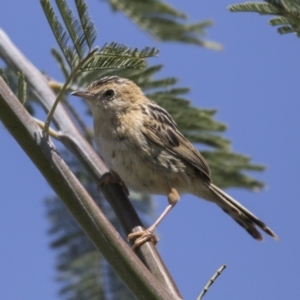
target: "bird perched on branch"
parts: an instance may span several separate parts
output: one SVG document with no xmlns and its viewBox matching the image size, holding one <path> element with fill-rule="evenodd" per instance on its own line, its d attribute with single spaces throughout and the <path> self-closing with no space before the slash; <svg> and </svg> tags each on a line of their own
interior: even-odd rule
<svg viewBox="0 0 300 300">
<path fill-rule="evenodd" d="M 180 132 L 176 123 L 166 110 L 147 98 L 136 84 L 130 80 L 114 76 L 102 78 L 93 82 L 83 91 L 76 91 L 71 94 L 86 99 L 91 109 L 94 121 L 95 138 L 101 155 L 111 171 L 111 179 L 123 183 L 130 188 L 145 193 L 166 195 L 168 200 L 168 206 L 152 226 L 143 232 L 131 233 L 129 239 L 135 239 L 135 246 L 139 246 L 149 239 L 153 239 L 153 233 L 156 227 L 180 199 L 180 194 L 189 193 L 214 203 L 229 215 L 253 237 L 258 240 L 264 239 L 258 229 L 260 229 L 277 240 L 278 238 L 275 233 L 253 214 L 239 203 L 212 183 L 209 166 L 201 154 Z"/>
</svg>

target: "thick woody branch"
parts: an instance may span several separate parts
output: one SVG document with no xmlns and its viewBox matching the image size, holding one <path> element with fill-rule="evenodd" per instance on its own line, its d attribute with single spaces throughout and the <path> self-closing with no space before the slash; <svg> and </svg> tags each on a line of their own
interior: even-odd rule
<svg viewBox="0 0 300 300">
<path fill-rule="evenodd" d="M 63 106 L 59 103 L 54 115 L 54 123 L 61 132 L 61 140 L 65 146 L 75 154 L 85 166 L 90 175 L 98 182 L 103 174 L 108 171 L 105 165 L 87 141 L 83 138 L 70 118 Z M 0 28 L 0 55 L 8 65 L 23 73 L 34 94 L 44 107 L 46 111 L 49 111 L 55 100 L 55 95 L 50 88 L 44 75 L 40 73 L 12 43 L 4 32 Z M 114 210 L 126 234 L 141 230 L 142 224 L 131 203 L 119 185 L 109 184 L 103 190 L 103 194 Z M 177 299 L 181 297 L 176 285 L 173 280 L 160 257 L 155 247 L 151 242 L 147 242 L 136 251 L 138 256 L 151 272 L 158 280 L 173 296 L 167 299 Z M 27 135 L 33 134 L 33 138 L 27 141 L 23 139 L 21 135 L 12 133 L 25 151 L 25 143 L 31 143 L 32 139 L 36 139 L 34 143 L 39 142 L 36 152 L 42 151 L 38 147 L 46 147 L 44 155 L 49 152 L 49 148 L 37 133 L 38 131 L 27 133 Z M 32 158 L 45 176 L 46 169 L 51 169 L 49 163 L 46 164 L 45 156 L 38 165 L 38 160 L 32 152 L 28 150 L 27 154 Z M 83 218 L 78 209 L 79 216 L 73 215 L 84 229 L 84 226 L 81 222 Z M 97 240 L 97 228 L 94 227 L 92 237 Z M 62 160 L 52 151 L 50 151 L 51 157 Z M 6 116 L 3 112 L 4 107 L 0 108 L 1 114 L 1 118 Z M 61 190 L 58 194 L 61 198 L 66 193 Z M 97 225 L 90 220 L 92 227 Z M 15 119 L 16 124 L 22 124 Z M 32 122 L 28 125 L 29 127 L 33 126 Z M 66 190 L 70 187 L 65 184 Z M 109 261 L 114 269 L 116 267 Z M 132 252 L 131 257 L 136 257 Z M 12 128 L 8 123 L 9 130 Z M 138 298 L 143 299 L 140 294 Z M 11 115 L 15 114 L 11 111 Z M 61 167 L 57 166 L 58 170 Z"/>
<path fill-rule="evenodd" d="M 2 122 L 40 171 L 57 194 L 60 197 L 96 247 L 103 255 L 117 273 L 138 299 L 174 299 L 174 296 L 160 284 L 158 280 L 151 274 L 123 240 L 110 223 L 63 160 L 51 142 L 44 138 L 41 130 L 34 120 L 27 112 L 22 105 L 6 85 L 0 76 L 0 118 Z"/>
</svg>

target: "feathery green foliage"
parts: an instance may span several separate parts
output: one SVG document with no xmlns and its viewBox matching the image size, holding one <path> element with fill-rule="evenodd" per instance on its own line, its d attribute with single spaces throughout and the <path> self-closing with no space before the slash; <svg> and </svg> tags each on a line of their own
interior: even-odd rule
<svg viewBox="0 0 300 300">
<path fill-rule="evenodd" d="M 30 89 L 27 89 L 27 82 L 26 82 L 24 74 L 20 72 L 16 72 L 16 71 L 8 67 L 3 68 L 5 69 L 0 68 L 0 75 L 11 89 L 20 101 L 30 114 L 34 115 L 34 111 L 32 103 L 26 102 L 27 98 L 34 100 L 35 98 L 31 92 Z"/>
<path fill-rule="evenodd" d="M 107 0 L 114 10 L 124 13 L 129 19 L 136 23 L 139 27 L 147 32 L 156 39 L 163 41 L 171 41 L 187 43 L 201 46 L 215 50 L 221 50 L 222 48 L 220 44 L 214 42 L 201 39 L 205 34 L 205 29 L 213 24 L 212 21 L 205 21 L 189 24 L 185 21 L 189 18 L 185 14 L 175 9 L 171 6 L 159 0 Z"/>
<path fill-rule="evenodd" d="M 95 40 L 97 36 L 96 30 L 94 25 L 91 21 L 89 15 L 86 3 L 82 0 L 75 0 L 76 5 L 79 16 L 79 17 L 84 35 L 89 48 L 91 49 Z"/>
<path fill-rule="evenodd" d="M 116 43 L 112 43 L 108 45 L 107 44 L 88 61 L 81 69 L 81 71 L 92 71 L 100 69 L 110 69 L 127 68 L 142 69 L 145 65 L 145 58 L 152 57 L 157 55 L 158 49 L 146 47 L 140 51 L 136 48 L 132 50 L 128 47 Z"/>
<path fill-rule="evenodd" d="M 273 18 L 268 22 L 273 26 L 279 26 L 278 31 L 281 34 L 291 33 L 295 33 L 299 38 L 300 34 L 300 2 L 293 0 L 266 0 L 267 3 L 247 2 L 249 3 L 231 5 L 227 8 L 233 12 L 256 12 L 263 15 L 278 15 L 278 17 Z"/>
<path fill-rule="evenodd" d="M 75 51 L 74 51 L 68 46 L 69 36 L 67 32 L 63 27 L 55 13 L 53 8 L 51 5 L 49 0 L 41 0 L 41 4 L 43 8 L 45 14 L 47 18 L 48 22 L 57 41 L 68 63 L 70 68 L 72 69 L 74 64 L 75 64 L 75 61 L 78 61 L 78 58 Z"/>
<path fill-rule="evenodd" d="M 143 68 L 143 59 L 156 55 L 157 51 L 153 48 L 146 48 L 139 52 L 137 49 L 131 50 L 127 47 L 113 43 L 109 45 L 105 45 L 100 51 L 96 48 L 91 50 L 91 42 L 96 38 L 96 31 L 93 24 L 89 19 L 87 11 L 87 7 L 83 0 L 77 1 L 76 6 L 80 20 L 76 19 L 72 11 L 65 0 L 56 0 L 58 8 L 65 25 L 66 31 L 59 21 L 49 0 L 41 0 L 41 4 L 48 21 L 56 39 L 69 66 L 63 66 L 63 60 L 61 55 L 56 51 L 51 51 L 57 60 L 63 72 L 66 77 L 66 81 L 62 86 L 44 124 L 44 133 L 47 135 L 53 115 L 58 104 L 61 100 L 73 79 L 77 76 L 79 71 L 94 71 L 98 69 L 125 68 Z M 72 45 L 68 45 L 69 40 Z M 70 72 L 66 71 L 70 68 Z M 89 50 L 87 53 L 87 47 Z"/>
<path fill-rule="evenodd" d="M 81 22 L 78 21 L 80 20 L 76 20 L 72 12 L 72 11 L 65 0 L 56 0 L 56 3 L 62 17 L 67 30 L 74 46 L 75 51 L 76 50 L 78 57 L 82 58 L 84 54 L 86 51 L 86 46 L 88 46 L 86 42 L 86 37 L 82 29 Z"/>
<path fill-rule="evenodd" d="M 57 50 L 51 50 L 66 77 L 72 77 L 68 69 L 74 72 L 73 77 L 79 71 L 92 71 L 103 68 L 105 69 L 122 68 L 143 68 L 145 59 L 157 55 L 158 51 L 154 48 L 145 48 L 140 51 L 137 48 L 132 50 L 128 47 L 114 43 L 104 45 L 100 51 L 95 50 L 91 50 L 96 37 L 96 29 L 89 17 L 86 3 L 82 0 L 75 0 L 76 7 L 79 19 L 76 19 L 71 9 L 65 0 L 55 0 L 66 29 L 59 20 L 49 0 L 41 0 L 41 4 L 50 26 L 64 56 L 69 65 L 68 67 L 63 64 L 63 58 Z"/>
<path fill-rule="evenodd" d="M 59 67 L 62 72 L 64 77 L 67 78 L 69 74 L 68 65 L 67 67 L 64 63 L 64 59 L 60 53 L 59 51 L 58 51 L 54 48 L 52 48 L 51 51 L 51 53 L 55 59 Z"/>
<path fill-rule="evenodd" d="M 264 187 L 263 183 L 246 174 L 245 171 L 263 171 L 264 169 L 263 165 L 255 164 L 251 163 L 251 158 L 247 156 L 232 152 L 232 151 L 220 149 L 215 151 L 203 151 L 201 152 L 209 164 L 212 174 L 213 180 L 215 184 L 222 188 L 235 187 L 246 188 L 251 190 L 256 191 Z"/>
</svg>

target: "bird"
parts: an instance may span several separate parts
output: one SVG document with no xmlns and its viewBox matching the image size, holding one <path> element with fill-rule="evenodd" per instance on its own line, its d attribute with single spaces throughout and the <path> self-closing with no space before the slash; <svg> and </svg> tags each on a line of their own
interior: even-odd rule
<svg viewBox="0 0 300 300">
<path fill-rule="evenodd" d="M 112 181 L 120 183 L 128 193 L 127 187 L 136 191 L 145 193 L 167 195 L 168 205 L 153 225 L 144 231 L 129 234 L 128 238 L 134 241 L 134 247 L 138 247 L 149 240 L 156 242 L 154 231 L 179 200 L 181 194 L 189 193 L 210 202 L 214 203 L 237 222 L 241 226 L 256 240 L 263 240 L 260 230 L 277 240 L 278 236 L 262 221 L 240 203 L 212 183 L 210 167 L 204 158 L 188 139 L 181 133 L 175 121 L 165 109 L 146 97 L 138 85 L 128 79 L 117 76 L 106 76 L 94 81 L 83 91 L 74 91 L 72 95 L 84 98 L 87 102 L 92 113 L 94 124 L 95 139 L 100 155 L 110 170 L 110 177 L 106 177 L 100 185 L 104 185 Z"/>
</svg>

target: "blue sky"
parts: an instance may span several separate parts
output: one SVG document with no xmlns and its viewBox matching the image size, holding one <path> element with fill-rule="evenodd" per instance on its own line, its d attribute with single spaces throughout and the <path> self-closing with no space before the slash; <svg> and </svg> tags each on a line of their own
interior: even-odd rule
<svg viewBox="0 0 300 300">
<path fill-rule="evenodd" d="M 256 242 L 220 210 L 215 206 L 188 195 L 183 196 L 181 201 L 159 227 L 159 250 L 185 299 L 195 299 L 209 278 L 221 264 L 226 263 L 228 267 L 206 295 L 204 299 L 274 299 L 298 299 L 300 294 L 297 286 L 300 264 L 298 257 L 300 252 L 299 217 L 300 205 L 297 185 L 300 178 L 299 163 L 300 144 L 299 139 L 300 128 L 299 41 L 295 35 L 280 36 L 268 23 L 269 18 L 249 13 L 231 13 L 225 8 L 234 2 L 227 1 L 217 2 L 210 1 L 174 0 L 169 2 L 189 15 L 193 21 L 211 19 L 215 20 L 215 25 L 207 31 L 207 38 L 222 43 L 225 49 L 221 52 L 210 51 L 196 46 L 157 42 L 141 31 L 121 14 L 114 14 L 104 2 L 89 0 L 88 2 L 92 18 L 98 27 L 98 45 L 114 41 L 133 47 L 153 46 L 160 49 L 159 58 L 151 59 L 150 63 L 166 65 L 159 76 L 177 76 L 180 80 L 178 85 L 191 87 L 189 97 L 195 106 L 218 109 L 216 119 L 227 124 L 229 128 L 225 136 L 233 141 L 233 150 L 251 156 L 253 162 L 264 164 L 267 168 L 265 172 L 253 175 L 266 183 L 267 188 L 257 193 L 232 188 L 228 192 L 269 225 L 280 236 L 280 241 L 276 242 L 266 236 L 264 242 Z M 45 214 L 44 198 L 53 193 L 38 171 L 4 127 L 0 125 L 1 146 L 0 151 L 1 178 L 0 245 L 0 299 L 14 300 L 19 299 L 38 299 L 49 300 L 58 298 L 54 267 L 55 255 L 49 248 L 49 238 L 46 233 L 49 226 Z M 24 54 L 40 69 L 60 81 L 62 77 L 50 54 L 50 47 L 57 47 L 38 1 L 25 1 L 9 0 L 0 9 L 0 25 Z M 162 196 L 157 201 L 157 214 L 161 213 L 167 202 Z"/>
</svg>

